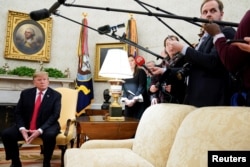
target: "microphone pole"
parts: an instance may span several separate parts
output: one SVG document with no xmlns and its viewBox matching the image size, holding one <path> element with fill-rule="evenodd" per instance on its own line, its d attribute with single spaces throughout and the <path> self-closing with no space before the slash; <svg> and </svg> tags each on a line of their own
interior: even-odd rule
<svg viewBox="0 0 250 167">
<path fill-rule="evenodd" d="M 159 55 L 139 45 L 135 43 L 130 40 L 126 39 L 126 34 L 123 34 L 123 36 L 119 36 L 115 34 L 115 31 L 113 31 L 112 35 L 110 35 L 106 33 L 103 34 L 105 35 L 120 41 L 133 46 L 138 48 L 148 53 L 153 55 L 154 56 L 158 58 L 156 59 L 162 59 L 164 58 Z M 88 28 L 99 33 L 103 33 L 89 26 L 83 24 L 74 20 L 59 14 L 56 10 L 53 14 L 60 17 L 75 23 Z"/>
<path fill-rule="evenodd" d="M 155 16 L 158 20 L 171 30 L 173 32 L 180 38 L 185 42 L 192 48 L 193 48 L 193 45 L 190 43 L 182 36 L 176 31 L 166 23 L 160 18 L 157 16 Z M 144 3 L 140 1 L 136 0 L 135 1 L 146 10 L 151 13 L 151 11 L 143 5 Z"/>
<path fill-rule="evenodd" d="M 162 8 L 152 6 L 152 5 L 146 3 L 138 0 L 134 0 L 142 6 L 142 4 L 150 7 L 155 9 L 156 10 L 163 12 L 170 15 L 176 15 L 170 12 L 167 12 L 167 11 L 160 9 Z M 187 20 L 183 20 L 185 21 L 200 27 L 201 27 L 203 26 L 195 22 Z"/>
<path fill-rule="evenodd" d="M 171 15 L 158 13 L 154 13 L 150 12 L 151 13 L 146 12 L 136 11 L 130 10 L 118 9 L 106 7 L 107 8 L 101 7 L 89 6 L 83 5 L 71 4 L 65 3 L 62 5 L 70 7 L 76 7 L 92 9 L 102 10 L 118 12 L 128 13 L 132 13 L 137 14 L 151 16 L 155 16 L 167 18 L 173 19 L 177 19 L 194 22 L 209 23 L 211 23 L 211 20 L 194 17 L 179 16 L 175 15 Z M 220 25 L 227 26 L 238 27 L 239 23 L 227 22 L 223 21 L 219 21 L 213 20 L 212 22 L 217 24 Z"/>
<path fill-rule="evenodd" d="M 126 34 L 123 34 L 123 36 L 119 36 L 114 33 L 112 33 L 112 37 L 113 37 L 118 40 L 120 40 L 120 41 L 133 46 L 148 53 L 149 53 L 157 58 L 157 60 L 159 59 L 163 59 L 163 57 L 145 48 L 141 46 L 126 38 Z"/>
</svg>

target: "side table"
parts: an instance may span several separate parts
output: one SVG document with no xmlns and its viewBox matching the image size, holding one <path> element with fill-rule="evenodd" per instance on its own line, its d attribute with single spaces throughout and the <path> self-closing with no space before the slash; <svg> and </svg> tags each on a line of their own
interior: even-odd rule
<svg viewBox="0 0 250 167">
<path fill-rule="evenodd" d="M 110 120 L 105 119 L 105 116 L 101 115 L 96 115 L 92 116 L 81 116 L 76 118 L 77 126 L 77 147 L 79 148 L 80 144 L 84 143 L 87 139 L 126 139 L 134 137 L 139 121 L 138 119 L 125 117 L 125 120 L 121 121 L 117 120 L 108 121 Z"/>
<path fill-rule="evenodd" d="M 98 115 L 104 115 L 109 113 L 109 110 L 97 109 L 87 109 L 86 108 L 85 113 L 87 116 Z"/>
</svg>

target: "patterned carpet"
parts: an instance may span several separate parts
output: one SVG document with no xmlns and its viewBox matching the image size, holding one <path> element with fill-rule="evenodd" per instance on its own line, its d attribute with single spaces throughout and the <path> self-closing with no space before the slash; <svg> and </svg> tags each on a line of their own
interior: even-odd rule
<svg viewBox="0 0 250 167">
<path fill-rule="evenodd" d="M 42 167 L 43 157 L 44 156 L 40 154 L 40 147 L 38 146 L 27 146 L 27 145 L 20 148 L 20 157 L 22 164 L 23 167 Z M 51 167 L 60 167 L 61 165 L 61 152 L 59 149 L 55 149 L 53 155 L 51 162 Z M 12 161 L 6 161 L 5 158 L 5 153 L 2 144 L 0 144 L 0 167 L 9 167 L 11 162 Z"/>
</svg>

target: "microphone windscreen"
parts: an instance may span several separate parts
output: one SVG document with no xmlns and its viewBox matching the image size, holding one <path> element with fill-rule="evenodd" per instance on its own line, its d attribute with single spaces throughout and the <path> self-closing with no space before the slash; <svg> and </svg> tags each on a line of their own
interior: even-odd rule
<svg viewBox="0 0 250 167">
<path fill-rule="evenodd" d="M 37 21 L 50 17 L 50 14 L 48 10 L 46 9 L 43 9 L 39 10 L 30 12 L 30 14 L 29 14 L 31 19 Z"/>
<path fill-rule="evenodd" d="M 104 25 L 106 26 L 99 27 L 98 30 L 99 34 L 104 34 L 112 32 L 111 31 L 111 29 L 109 25 Z"/>
<path fill-rule="evenodd" d="M 58 0 L 58 3 L 63 4 L 64 4 L 66 0 Z"/>
<path fill-rule="evenodd" d="M 135 61 L 138 66 L 143 66 L 145 63 L 145 59 L 141 56 L 135 56 Z"/>
</svg>

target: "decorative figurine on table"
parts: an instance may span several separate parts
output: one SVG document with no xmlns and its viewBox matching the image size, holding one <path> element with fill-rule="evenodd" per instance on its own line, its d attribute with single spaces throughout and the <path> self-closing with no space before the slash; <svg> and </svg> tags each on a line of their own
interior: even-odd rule
<svg viewBox="0 0 250 167">
<path fill-rule="evenodd" d="M 70 78 L 70 71 L 68 67 L 64 72 L 64 76 L 67 78 Z"/>
<path fill-rule="evenodd" d="M 109 102 L 109 101 L 111 97 L 109 93 L 109 89 L 105 89 L 103 92 L 103 96 L 105 101 L 103 103 L 101 107 L 101 109 L 106 110 L 110 109 L 109 108 L 109 106 L 111 102 Z"/>
<path fill-rule="evenodd" d="M 40 71 L 44 71 L 44 66 L 42 65 L 44 65 L 42 60 L 41 62 L 40 60 L 39 65 L 40 63 Z"/>
<path fill-rule="evenodd" d="M 6 74 L 7 74 L 9 70 L 9 66 L 8 63 L 5 63 L 5 65 L 3 67 L 4 70 Z"/>
</svg>

